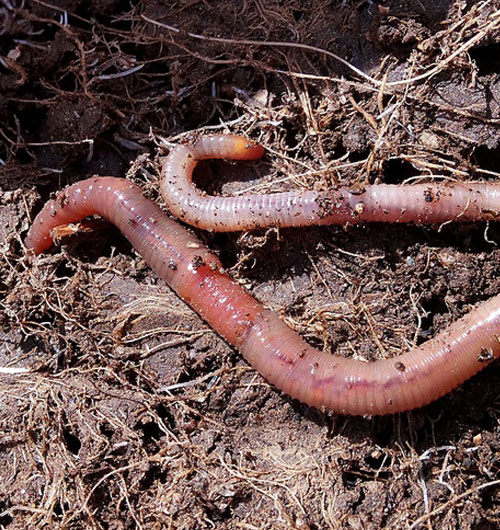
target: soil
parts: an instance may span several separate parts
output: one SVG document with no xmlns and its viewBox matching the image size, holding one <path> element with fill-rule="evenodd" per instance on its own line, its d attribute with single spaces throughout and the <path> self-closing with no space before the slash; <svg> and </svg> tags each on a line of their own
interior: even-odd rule
<svg viewBox="0 0 500 530">
<path fill-rule="evenodd" d="M 459 180 L 499 179 L 500 152 L 500 2 L 453 0 L 362 1 L 302 0 L 176 0 L 57 0 L 4 0 L 0 4 L 0 334 L 0 528 L 110 529 L 457 529 L 490 530 L 500 528 L 500 365 L 497 361 L 449 395 L 422 409 L 387 417 L 346 417 L 309 408 L 274 389 L 182 302 L 152 272 L 115 228 L 103 224 L 76 236 L 40 258 L 24 255 L 23 240 L 31 221 L 47 198 L 60 187 L 95 174 L 128 177 L 156 201 L 159 163 L 171 146 L 207 131 L 241 132 L 266 146 L 265 159 L 253 164 L 204 163 L 197 172 L 197 183 L 210 193 L 361 186 L 368 182 L 400 183 L 418 177 L 440 175 Z M 199 234 L 220 256 L 228 270 L 262 302 L 279 313 L 313 345 L 335 353 L 369 360 L 398 354 L 424 340 L 499 291 L 500 227 L 493 222 L 463 225 L 325 227 L 240 234 Z"/>
</svg>

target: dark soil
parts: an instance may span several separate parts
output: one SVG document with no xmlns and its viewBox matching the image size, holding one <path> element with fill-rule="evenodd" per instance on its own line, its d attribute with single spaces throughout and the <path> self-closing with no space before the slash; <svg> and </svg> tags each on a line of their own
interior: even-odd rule
<svg viewBox="0 0 500 530">
<path fill-rule="evenodd" d="M 297 0 L 175 0 L 57 0 L 3 0 L 0 4 L 0 324 L 0 528 L 191 529 L 454 529 L 489 530 L 500 528 L 500 366 L 497 361 L 448 396 L 422 409 L 394 416 L 371 418 L 344 417 L 311 409 L 272 388 L 168 289 L 113 227 L 105 226 L 72 238 L 51 253 L 36 259 L 25 255 L 23 243 L 29 224 L 49 195 L 62 186 L 95 174 L 123 176 L 135 181 L 157 200 L 158 163 L 172 145 L 208 130 L 242 133 L 265 144 L 267 155 L 259 164 L 205 163 L 198 172 L 198 183 L 208 191 L 225 194 L 243 190 L 324 189 L 340 184 L 399 183 L 416 176 L 442 175 L 460 180 L 500 179 L 500 2 L 452 0 L 365 1 Z M 396 355 L 433 334 L 500 290 L 498 269 L 500 226 L 480 224 L 436 227 L 394 226 L 332 227 L 225 235 L 200 233 L 232 273 L 263 303 L 286 316 L 287 322 L 314 345 L 329 351 L 370 359 Z M 240 44 L 240 40 L 284 43 L 280 45 Z M 365 73 L 365 78 L 324 49 Z"/>
</svg>

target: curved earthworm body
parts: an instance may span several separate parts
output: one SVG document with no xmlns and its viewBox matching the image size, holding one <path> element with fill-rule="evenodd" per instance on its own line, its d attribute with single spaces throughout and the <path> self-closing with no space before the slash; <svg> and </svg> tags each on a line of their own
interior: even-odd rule
<svg viewBox="0 0 500 530">
<path fill-rule="evenodd" d="M 377 184 L 366 186 L 362 193 L 350 191 L 346 188 L 325 192 L 307 191 L 231 197 L 216 197 L 203 195 L 192 183 L 192 174 L 198 160 L 210 158 L 255 159 L 262 155 L 262 148 L 238 136 L 213 135 L 199 138 L 193 145 L 179 145 L 172 150 L 162 167 L 161 193 L 168 207 L 174 216 L 199 228 L 222 232 L 246 230 L 267 227 L 291 227 L 368 222 L 415 223 L 440 223 L 448 221 L 467 221 L 500 217 L 500 183 L 466 183 L 418 184 L 411 186 Z"/>
<path fill-rule="evenodd" d="M 387 414 L 419 407 L 445 394 L 483 368 L 490 361 L 500 356 L 500 294 L 484 303 L 429 341 L 395 359 L 380 360 L 369 363 L 327 354 L 311 347 L 281 321 L 278 315 L 266 309 L 246 291 L 224 273 L 219 259 L 191 233 L 165 215 L 157 205 L 143 197 L 140 188 L 123 179 L 108 177 L 95 177 L 67 187 L 45 206 L 35 219 L 26 239 L 26 246 L 38 254 L 52 246 L 52 229 L 94 214 L 101 215 L 117 226 L 154 270 L 215 330 L 242 353 L 249 363 L 273 384 L 290 395 L 313 406 L 322 407 L 346 414 Z M 215 229 L 240 229 L 263 225 L 264 220 L 272 225 L 291 226 L 307 223 L 337 223 L 362 221 L 419 222 L 486 219 L 496 215 L 500 190 L 499 184 L 430 184 L 411 186 L 373 185 L 358 195 L 340 189 L 328 196 L 311 192 L 303 194 L 279 194 L 258 198 L 217 199 L 201 197 L 190 184 L 190 176 L 196 161 L 203 158 L 255 159 L 263 153 L 260 147 L 240 137 L 218 135 L 201 138 L 192 146 L 178 146 L 171 152 L 164 166 L 162 191 L 171 193 L 168 203 L 181 217 L 188 218 L 187 210 L 194 208 L 194 224 Z M 256 223 L 235 217 L 245 211 Z M 277 212 L 284 215 L 277 222 L 273 216 Z"/>
</svg>

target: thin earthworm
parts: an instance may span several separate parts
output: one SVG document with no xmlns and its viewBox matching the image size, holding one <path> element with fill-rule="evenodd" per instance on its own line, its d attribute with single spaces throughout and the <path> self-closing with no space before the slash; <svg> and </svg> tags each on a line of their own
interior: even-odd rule
<svg viewBox="0 0 500 530">
<path fill-rule="evenodd" d="M 293 227 L 323 224 L 354 224 L 363 222 L 418 223 L 439 223 L 458 220 L 467 221 L 500 217 L 500 183 L 448 183 L 418 184 L 411 186 L 377 184 L 366 186 L 361 192 L 345 188 L 324 192 L 312 191 L 229 197 L 204 196 L 192 183 L 192 174 L 198 160 L 210 158 L 253 159 L 259 158 L 263 152 L 263 148 L 238 136 L 222 135 L 201 136 L 193 145 L 178 145 L 171 152 L 162 166 L 161 193 L 172 215 L 187 223 L 203 229 L 226 232 L 268 227 Z"/>
<path fill-rule="evenodd" d="M 277 314 L 268 310 L 226 274 L 219 259 L 190 232 L 164 214 L 159 206 L 143 197 L 140 188 L 123 179 L 111 177 L 95 177 L 67 187 L 45 205 L 35 219 L 26 239 L 26 247 L 38 255 L 53 244 L 52 235 L 54 228 L 97 214 L 115 224 L 160 277 L 216 331 L 239 350 L 249 363 L 275 386 L 290 395 L 313 406 L 352 415 L 369 415 L 393 413 L 420 407 L 442 396 L 476 373 L 500 355 L 500 294 L 484 303 L 425 343 L 394 359 L 384 359 L 368 363 L 323 352 L 312 347 L 282 322 Z M 463 220 L 492 218 L 498 205 L 498 184 L 475 184 L 396 186 L 371 186 L 363 193 L 354 195 L 346 190 L 338 190 L 332 194 L 341 202 L 337 212 L 337 199 L 328 208 L 330 221 L 378 220 L 430 222 L 459 219 Z M 164 167 L 164 181 L 170 173 L 189 175 L 197 159 L 212 158 L 255 159 L 263 152 L 261 148 L 242 138 L 218 136 L 198 139 L 193 148 L 184 146 L 173 149 Z M 297 201 L 284 199 L 284 204 L 294 208 Z M 445 212 L 435 213 L 433 208 L 444 204 Z M 177 196 L 180 204 L 187 204 L 192 200 Z M 316 215 L 310 208 L 305 218 Z M 319 207 L 317 198 L 310 201 Z"/>
</svg>

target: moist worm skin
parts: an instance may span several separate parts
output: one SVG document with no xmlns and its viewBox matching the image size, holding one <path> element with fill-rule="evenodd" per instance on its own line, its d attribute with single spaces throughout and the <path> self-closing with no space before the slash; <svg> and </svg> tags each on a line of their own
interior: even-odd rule
<svg viewBox="0 0 500 530">
<path fill-rule="evenodd" d="M 440 223 L 450 221 L 468 221 L 482 219 L 494 219 L 500 216 L 500 183 L 438 183 L 407 186 L 379 184 L 366 186 L 362 192 L 354 192 L 346 188 L 325 192 L 287 192 L 262 195 L 227 197 L 215 197 L 202 194 L 192 183 L 192 174 L 198 160 L 213 158 L 228 158 L 240 160 L 252 160 L 260 157 L 263 152 L 261 147 L 238 136 L 226 135 L 213 135 L 199 138 L 193 145 L 178 145 L 170 153 L 162 167 L 161 192 L 169 209 L 175 217 L 199 228 L 215 231 L 236 231 L 267 227 L 293 227 L 323 224 L 355 224 L 363 222 L 418 223 Z"/>
<path fill-rule="evenodd" d="M 26 247 L 38 255 L 52 245 L 52 231 L 58 226 L 76 222 L 90 215 L 98 214 L 116 225 L 154 270 L 217 332 L 240 351 L 250 364 L 273 384 L 290 395 L 313 406 L 353 415 L 373 415 L 399 412 L 423 406 L 447 393 L 500 356 L 500 294 L 484 303 L 424 344 L 394 359 L 386 359 L 368 363 L 325 353 L 310 346 L 282 322 L 277 314 L 267 310 L 246 291 L 224 273 L 219 259 L 191 233 L 164 214 L 157 205 L 143 197 L 140 188 L 123 179 L 110 177 L 95 177 L 67 187 L 45 205 L 35 219 L 26 239 Z M 453 211 L 452 219 L 482 219 L 491 217 L 498 188 L 496 184 L 457 186 L 425 185 L 426 194 L 443 195 Z M 263 150 L 245 140 L 218 136 L 199 139 L 194 146 L 194 151 L 185 145 L 175 149 L 166 165 L 176 167 L 179 153 L 189 162 L 183 169 L 189 172 L 197 159 L 215 157 L 250 159 L 258 157 Z M 427 211 L 428 199 L 422 204 L 416 197 L 414 202 L 425 207 L 421 212 L 413 204 L 414 217 L 408 217 L 401 206 L 388 204 L 383 187 L 372 186 L 370 200 L 382 202 L 393 212 L 400 212 L 393 219 L 401 221 L 445 221 L 442 216 Z M 416 187 L 421 192 L 422 186 L 402 186 L 398 196 L 412 196 Z M 457 204 L 464 205 L 465 190 L 470 190 L 461 216 Z M 375 213 L 370 214 L 362 211 L 370 220 L 380 220 Z M 457 188 L 460 197 L 453 199 Z M 405 206 L 413 202 L 405 198 Z M 433 205 L 439 207 L 440 197 Z"/>
</svg>

